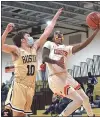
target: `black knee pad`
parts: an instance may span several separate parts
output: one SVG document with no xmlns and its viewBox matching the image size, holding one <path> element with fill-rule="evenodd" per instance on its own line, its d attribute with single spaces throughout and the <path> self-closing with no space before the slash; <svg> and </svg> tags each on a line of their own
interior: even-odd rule
<svg viewBox="0 0 100 117">
<path fill-rule="evenodd" d="M 8 109 L 4 109 L 1 113 L 2 117 L 13 117 L 12 112 L 12 111 Z"/>
</svg>

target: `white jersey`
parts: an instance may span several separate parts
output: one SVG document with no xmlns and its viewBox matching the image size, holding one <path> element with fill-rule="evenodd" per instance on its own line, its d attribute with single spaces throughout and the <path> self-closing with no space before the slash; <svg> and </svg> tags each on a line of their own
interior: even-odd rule
<svg viewBox="0 0 100 117">
<path fill-rule="evenodd" d="M 50 50 L 49 58 L 55 60 L 60 60 L 61 57 L 64 57 L 65 69 L 62 68 L 56 64 L 53 64 L 47 63 L 49 72 L 49 75 L 57 73 L 64 72 L 67 70 L 67 62 L 68 56 L 72 55 L 72 50 L 73 46 L 68 46 L 61 44 L 63 45 L 58 45 L 53 42 L 47 41 L 44 45 L 44 47 L 49 48 L 47 49 L 51 49 Z"/>
</svg>

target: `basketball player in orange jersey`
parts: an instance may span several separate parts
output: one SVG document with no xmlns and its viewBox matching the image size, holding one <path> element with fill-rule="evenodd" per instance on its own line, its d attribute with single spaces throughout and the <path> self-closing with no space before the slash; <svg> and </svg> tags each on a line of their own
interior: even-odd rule
<svg viewBox="0 0 100 117">
<path fill-rule="evenodd" d="M 100 29 L 96 29 L 94 33 L 93 33 L 91 37 L 90 37 L 84 42 L 80 44 L 73 46 L 67 46 L 63 44 L 62 45 L 63 38 L 64 40 L 63 34 L 59 31 L 57 31 L 54 33 L 53 42 L 48 41 L 44 44 L 43 53 L 43 62 L 46 62 L 48 67 L 49 73 L 49 75 L 48 80 L 50 89 L 54 92 L 53 93 L 69 98 L 72 100 L 73 100 L 65 109 L 59 116 L 68 116 L 78 108 L 82 105 L 83 105 L 87 112 L 88 116 L 94 116 L 90 105 L 89 102 L 89 100 L 84 91 L 80 88 L 80 84 L 72 78 L 72 77 L 67 71 L 67 66 L 66 68 L 67 62 L 67 60 L 70 55 L 74 54 L 79 51 L 86 47 L 94 38 L 98 32 L 99 30 Z"/>
<path fill-rule="evenodd" d="M 5 43 L 8 33 L 12 31 L 14 26 L 14 24 L 13 23 L 9 23 L 6 28 L 2 36 L 2 50 L 3 52 L 11 54 L 13 63 L 14 63 L 15 71 L 15 77 L 14 84 L 11 96 L 10 97 L 10 101 L 9 105 L 10 105 L 13 111 L 13 116 L 18 116 L 16 117 L 23 116 L 23 117 L 27 114 L 25 113 L 31 113 L 31 109 L 32 100 L 34 95 L 35 89 L 35 83 L 37 67 L 37 59 L 39 58 L 36 58 L 37 52 L 40 47 L 42 47 L 45 42 L 51 33 L 54 27 L 59 16 L 63 10 L 63 8 L 62 8 L 58 10 L 58 11 L 55 15 L 51 21 L 51 24 L 47 26 L 43 33 L 38 40 L 34 42 L 34 39 L 28 34 L 30 33 L 24 32 L 19 32 L 14 36 L 13 41 L 15 45 L 11 45 L 5 44 Z"/>
</svg>

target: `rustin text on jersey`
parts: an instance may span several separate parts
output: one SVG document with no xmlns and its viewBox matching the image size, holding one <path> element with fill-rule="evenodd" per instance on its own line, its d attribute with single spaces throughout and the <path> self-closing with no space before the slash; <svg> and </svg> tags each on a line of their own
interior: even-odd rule
<svg viewBox="0 0 100 117">
<path fill-rule="evenodd" d="M 23 64 L 31 62 L 36 62 L 36 55 L 24 55 L 26 56 L 22 56 Z"/>
<path fill-rule="evenodd" d="M 66 56 L 68 55 L 68 52 L 63 50 L 58 49 L 54 49 L 54 54 L 56 54 Z"/>
</svg>

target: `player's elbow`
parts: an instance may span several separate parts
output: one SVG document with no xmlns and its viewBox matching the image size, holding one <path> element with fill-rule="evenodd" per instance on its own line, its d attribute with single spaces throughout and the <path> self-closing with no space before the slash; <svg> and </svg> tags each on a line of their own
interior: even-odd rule
<svg viewBox="0 0 100 117">
<path fill-rule="evenodd" d="M 3 50 L 4 46 L 4 41 L 1 41 L 1 47 Z"/>
<path fill-rule="evenodd" d="M 3 43 L 1 47 L 1 48 L 4 53 L 5 49 L 4 44 Z"/>
<path fill-rule="evenodd" d="M 52 27 L 47 27 L 44 31 L 45 38 L 48 38 L 52 31 Z"/>
<path fill-rule="evenodd" d="M 45 33 L 43 35 L 45 39 L 46 37 L 46 40 L 49 36 L 50 34 L 47 30 L 43 32 Z"/>
<path fill-rule="evenodd" d="M 46 57 L 44 56 L 42 58 L 44 63 L 45 61 L 46 63 Z"/>
</svg>

